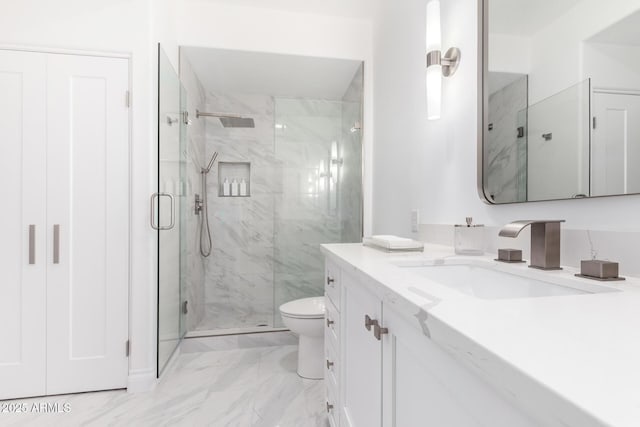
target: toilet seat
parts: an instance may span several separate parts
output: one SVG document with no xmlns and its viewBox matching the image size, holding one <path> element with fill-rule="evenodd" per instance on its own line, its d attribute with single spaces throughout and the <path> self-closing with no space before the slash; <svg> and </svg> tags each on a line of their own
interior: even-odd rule
<svg viewBox="0 0 640 427">
<path fill-rule="evenodd" d="M 279 309 L 282 316 L 301 319 L 319 319 L 324 318 L 325 310 L 325 304 L 324 297 L 313 297 L 309 298 L 305 298 L 291 301 L 281 305 Z"/>
</svg>

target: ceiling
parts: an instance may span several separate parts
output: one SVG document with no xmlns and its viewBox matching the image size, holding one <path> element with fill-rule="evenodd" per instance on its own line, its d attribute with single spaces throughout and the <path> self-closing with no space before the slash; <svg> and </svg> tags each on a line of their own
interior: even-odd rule
<svg viewBox="0 0 640 427">
<path fill-rule="evenodd" d="M 213 92 L 233 94 L 266 94 L 283 97 L 305 98 L 341 100 L 361 63 L 360 61 L 241 51 L 194 47 L 182 47 L 181 51 L 186 57 L 207 92 Z"/>
<path fill-rule="evenodd" d="M 357 18 L 369 19 L 373 17 L 375 13 L 377 3 L 382 0 L 206 0 L 211 2 L 232 4 L 230 5 L 245 7 L 255 7 L 267 9 L 283 10 L 293 12 Z"/>
<path fill-rule="evenodd" d="M 576 5 L 585 0 L 489 0 L 489 27 L 491 33 L 506 34 L 525 37 L 531 36 L 550 23 L 550 17 L 558 17 L 566 13 Z"/>
<path fill-rule="evenodd" d="M 640 27 L 640 11 L 639 11 L 614 24 L 589 39 L 590 42 L 605 43 L 624 45 L 631 45 L 640 46 L 640 31 L 638 30 Z"/>
</svg>

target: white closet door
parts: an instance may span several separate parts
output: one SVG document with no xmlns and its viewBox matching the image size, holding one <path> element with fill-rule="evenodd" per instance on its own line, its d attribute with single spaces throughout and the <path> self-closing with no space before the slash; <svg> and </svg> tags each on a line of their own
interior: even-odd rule
<svg viewBox="0 0 640 427">
<path fill-rule="evenodd" d="M 640 95 L 633 94 L 593 93 L 593 108 L 596 125 L 593 132 L 591 164 L 592 195 L 596 196 L 640 193 L 640 173 L 636 167 L 640 162 Z"/>
<path fill-rule="evenodd" d="M 128 150 L 129 127 L 126 94 L 128 87 L 128 61 L 124 59 L 66 55 L 49 55 L 47 76 L 48 154 L 47 270 L 47 394 L 54 394 L 126 387 L 128 363 L 125 350 L 128 333 L 128 251 L 129 173 Z"/>
<path fill-rule="evenodd" d="M 0 180 L 2 187 L 1 193 L 0 223 L 2 230 L 0 241 L 0 399 L 45 394 L 46 343 L 45 328 L 45 276 L 46 272 L 45 247 L 46 158 L 45 99 L 45 54 L 4 51 L 0 51 Z M 30 246 L 33 252 L 30 258 Z"/>
</svg>

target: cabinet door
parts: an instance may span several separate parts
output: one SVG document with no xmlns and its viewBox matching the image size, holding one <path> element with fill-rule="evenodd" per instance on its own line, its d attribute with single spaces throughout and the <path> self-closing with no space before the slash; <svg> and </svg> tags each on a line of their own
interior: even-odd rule
<svg viewBox="0 0 640 427">
<path fill-rule="evenodd" d="M 52 394 L 126 387 L 127 373 L 126 342 L 128 338 L 128 321 L 129 163 L 128 159 L 129 119 L 126 97 L 128 86 L 128 63 L 126 59 L 65 55 L 49 55 L 47 81 L 48 145 L 47 233 L 49 244 L 47 250 L 47 393 Z"/>
<path fill-rule="evenodd" d="M 0 246 L 0 399 L 45 394 L 46 345 L 45 328 L 45 273 L 46 170 L 45 87 L 45 54 L 5 51 L 0 51 L 0 180 L 2 184 L 2 207 L 0 211 L 0 222 L 2 229 Z"/>
<path fill-rule="evenodd" d="M 365 326 L 365 316 L 381 321 L 382 308 L 380 300 L 370 293 L 350 275 L 343 270 L 341 276 L 343 293 L 341 314 L 342 328 L 342 337 L 341 342 L 343 366 L 341 401 L 342 408 L 341 423 L 342 427 L 372 427 L 381 426 L 381 393 L 382 347 L 381 342 L 374 337 L 372 327 L 370 332 Z"/>
<path fill-rule="evenodd" d="M 505 400 L 489 385 L 460 364 L 423 334 L 417 323 L 413 325 L 385 305 L 384 310 L 385 325 L 389 332 L 383 339 L 384 344 L 384 368 L 383 372 L 384 398 L 383 414 L 385 427 L 478 427 L 482 426 L 503 427 L 533 427 L 538 425 Z"/>
</svg>

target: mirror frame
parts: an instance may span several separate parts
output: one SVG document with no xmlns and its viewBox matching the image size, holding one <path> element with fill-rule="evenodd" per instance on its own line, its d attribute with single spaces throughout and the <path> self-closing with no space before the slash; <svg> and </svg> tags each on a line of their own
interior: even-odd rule
<svg viewBox="0 0 640 427">
<path fill-rule="evenodd" d="M 477 85 L 477 94 L 478 98 L 477 103 L 478 110 L 477 123 L 478 128 L 477 133 L 478 137 L 477 146 L 477 189 L 480 199 L 485 203 L 491 205 L 497 205 L 487 197 L 486 189 L 484 183 L 484 165 L 485 161 L 484 148 L 484 142 L 488 137 L 487 127 L 488 119 L 488 98 L 484 95 L 488 93 L 488 82 L 485 78 L 488 73 L 488 0 L 478 0 L 477 10 L 478 18 L 478 31 L 477 38 L 478 42 L 477 59 L 478 64 L 477 71 L 478 76 Z"/>
</svg>

